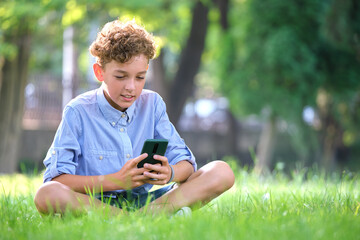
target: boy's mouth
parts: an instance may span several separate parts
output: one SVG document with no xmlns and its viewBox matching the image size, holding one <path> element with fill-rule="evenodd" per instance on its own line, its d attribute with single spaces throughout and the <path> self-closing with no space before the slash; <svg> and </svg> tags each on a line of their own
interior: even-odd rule
<svg viewBox="0 0 360 240">
<path fill-rule="evenodd" d="M 132 101 L 134 97 L 133 95 L 121 95 L 124 100 L 127 101 Z"/>
</svg>

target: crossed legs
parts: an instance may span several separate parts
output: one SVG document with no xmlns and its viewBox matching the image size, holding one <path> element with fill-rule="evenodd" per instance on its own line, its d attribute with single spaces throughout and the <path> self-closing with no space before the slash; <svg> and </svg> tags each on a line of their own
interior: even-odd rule
<svg viewBox="0 0 360 240">
<path fill-rule="evenodd" d="M 220 195 L 233 186 L 235 178 L 231 168 L 224 161 L 213 161 L 201 168 L 190 176 L 187 181 L 179 185 L 161 197 L 150 203 L 147 210 L 154 213 L 163 212 L 171 213 L 185 206 L 202 206 L 209 202 L 213 199 Z M 76 212 L 84 212 L 92 206 L 99 207 L 103 207 L 108 206 L 97 199 L 92 199 L 87 195 L 75 192 L 68 187 L 56 181 L 52 181 L 44 184 L 38 189 L 34 199 L 35 204 L 39 212 L 46 214 L 53 212 L 57 212 L 62 213 L 68 210 Z M 117 213 L 121 212 L 121 209 L 111 206 L 112 212 Z"/>
<path fill-rule="evenodd" d="M 200 207 L 211 201 L 213 199 L 220 195 L 233 186 L 235 178 L 231 169 L 226 162 L 218 161 L 214 161 L 204 166 L 190 176 L 188 180 L 154 201 L 148 206 L 154 211 L 152 212 L 163 211 L 171 213 L 185 206 L 196 207 Z"/>
</svg>

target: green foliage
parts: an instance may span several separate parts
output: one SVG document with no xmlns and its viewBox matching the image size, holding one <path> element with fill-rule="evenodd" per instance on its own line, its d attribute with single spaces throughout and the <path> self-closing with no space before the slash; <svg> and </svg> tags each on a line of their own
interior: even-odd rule
<svg viewBox="0 0 360 240">
<path fill-rule="evenodd" d="M 10 43 L 7 43 L 3 42 L 0 46 L 0 56 L 6 57 L 7 58 L 12 59 L 16 56 L 17 52 L 17 47 Z M 1 43 L 1 39 L 0 41 Z"/>
<path fill-rule="evenodd" d="M 25 1 L 21 0 L 0 2 L 0 57 L 13 58 L 19 53 L 16 44 L 16 38 L 21 38 L 24 33 L 32 37 L 32 49 L 30 58 L 29 73 L 50 73 L 54 76 L 61 78 L 63 32 L 65 28 L 71 25 L 75 28 L 74 40 L 79 57 L 79 73 L 82 82 L 86 82 L 89 60 L 87 60 L 88 54 L 88 45 L 97 37 L 91 31 L 97 30 L 107 22 L 119 18 L 125 20 L 135 19 L 141 24 L 145 26 L 148 31 L 153 32 L 158 40 L 159 50 L 165 47 L 169 56 L 167 70 L 176 71 L 177 66 L 176 62 L 189 29 L 191 20 L 191 9 L 193 1 L 170 2 L 166 0 L 146 1 L 142 0 L 130 1 L 119 1 L 111 0 L 103 1 L 97 0 L 91 1 L 61 0 L 45 0 Z M 23 34 L 19 29 L 23 29 Z"/>
<path fill-rule="evenodd" d="M 296 130 L 289 132 L 293 137 L 293 141 L 300 154 L 305 156 L 322 144 L 308 125 L 303 123 L 302 114 L 305 107 L 311 106 L 319 116 L 321 111 L 326 112 L 328 118 L 332 118 L 338 123 L 339 129 L 343 129 L 346 133 L 346 147 L 360 140 L 360 131 L 357 123 L 360 116 L 359 107 L 360 65 L 360 14 L 358 1 L 350 0 L 308 0 L 302 1 L 258 0 L 237 1 L 233 0 L 229 12 L 229 29 L 220 29 L 220 25 L 214 26 L 214 22 L 218 21 L 218 14 L 213 14 L 213 24 L 209 32 L 208 48 L 211 53 L 207 53 L 209 64 L 207 70 L 217 76 L 218 82 L 215 86 L 229 99 L 232 112 L 242 117 L 255 114 L 261 117 L 267 117 L 271 114 L 285 121 Z M 326 110 L 319 108 L 319 92 L 325 92 L 328 99 Z M 319 124 L 315 131 L 327 131 L 326 126 Z"/>
<path fill-rule="evenodd" d="M 300 8 L 295 2 L 274 0 L 266 1 L 249 0 L 238 6 L 240 12 L 231 18 L 233 29 L 224 41 L 229 42 L 223 46 L 229 48 L 226 52 L 236 49 L 237 53 L 223 57 L 232 62 L 227 64 L 226 72 L 232 72 L 228 79 L 223 85 L 224 92 L 230 92 L 230 99 L 232 107 L 235 112 L 250 113 L 259 113 L 266 106 L 270 107 L 274 114 L 289 118 L 296 118 L 300 115 L 304 105 L 313 102 L 316 89 L 322 81 L 316 70 L 317 59 L 315 50 L 318 44 L 316 38 L 318 29 L 317 16 L 321 9 L 319 1 L 305 1 Z M 241 31 L 235 35 L 236 29 Z"/>
<path fill-rule="evenodd" d="M 353 0 L 332 0 L 326 9 L 325 19 L 322 31 L 326 39 L 327 39 L 333 44 L 345 51 L 352 52 L 357 51 L 358 57 L 360 53 L 360 44 L 359 40 L 360 28 L 360 14 L 358 14 L 360 7 L 359 1 Z"/>
<path fill-rule="evenodd" d="M 359 62 L 354 51 L 350 52 L 331 44 L 329 39 L 325 37 L 324 33 L 331 14 L 345 15 L 344 24 L 349 22 L 349 3 L 338 11 L 344 11 L 339 13 L 333 8 L 329 11 L 331 1 L 309 0 L 301 2 L 293 1 L 270 0 L 264 1 L 254 0 L 239 2 L 234 1 L 230 13 L 231 28 L 216 39 L 211 47 L 218 51 L 214 54 L 222 64 L 217 67 L 222 90 L 229 98 L 233 111 L 242 114 L 260 113 L 266 106 L 271 108 L 274 114 L 289 120 L 293 120 L 300 117 L 304 107 L 308 105 L 315 107 L 319 87 L 327 90 L 333 95 L 341 98 L 356 90 L 360 83 L 356 80 L 360 78 Z M 351 24 L 352 30 L 360 28 L 359 21 Z M 350 32 L 348 27 L 341 32 L 345 33 Z M 335 19 L 332 23 L 343 24 Z M 345 34 L 344 38 L 349 37 L 353 34 Z M 360 14 L 352 14 L 353 19 Z M 336 25 L 338 32 L 342 29 Z M 217 30 L 218 35 L 222 33 Z M 331 35 L 328 30 L 327 35 Z M 352 45 L 348 44 L 348 48 Z"/>
<path fill-rule="evenodd" d="M 30 72 L 40 72 L 49 71 L 56 75 L 61 75 L 62 37 L 65 28 L 71 25 L 75 27 L 75 41 L 77 50 L 82 57 L 88 55 L 88 48 L 90 41 L 94 40 L 96 36 L 89 36 L 91 30 L 94 26 L 98 29 L 107 22 L 119 18 L 125 20 L 135 19 L 141 24 L 145 26 L 147 30 L 154 33 L 158 40 L 159 48 L 166 46 L 167 51 L 172 55 L 173 60 L 166 62 L 173 64 L 168 67 L 176 68 L 175 60 L 180 53 L 183 44 L 190 27 L 192 1 L 171 2 L 167 0 L 146 1 L 142 0 L 130 1 L 118 1 L 112 0 L 102 1 L 98 0 L 90 1 L 83 1 L 69 0 L 65 1 L 55 0 L 41 1 L 43 0 L 27 1 L 20 0 L 12 1 L 5 0 L 0 3 L 0 56 L 10 57 L 14 57 L 17 53 L 16 45 L 12 44 L 16 40 L 8 37 L 5 39 L 6 32 L 15 36 L 22 36 L 18 32 L 19 28 L 30 29 L 26 32 L 33 36 L 32 52 L 30 64 Z M 85 77 L 87 69 L 82 62 L 81 74 Z"/>
<path fill-rule="evenodd" d="M 49 26 L 43 23 L 48 21 L 47 17 L 51 16 L 55 9 L 60 12 L 66 2 L 57 0 L 47 0 L 49 1 L 36 0 L 32 1 L 20 0 L 15 1 L 5 0 L 0 2 L 0 56 L 8 59 L 12 59 L 19 53 L 16 44 L 18 40 L 24 36 L 31 36 L 42 27 L 48 28 Z"/>
<path fill-rule="evenodd" d="M 209 203 L 206 207 L 193 212 L 192 217 L 170 217 L 162 214 L 155 216 L 134 212 L 122 215 L 112 216 L 105 210 L 94 209 L 83 215 L 79 215 L 68 213 L 62 217 L 56 216 L 42 216 L 38 214 L 32 200 L 36 189 L 41 183 L 41 176 L 29 177 L 22 175 L 0 177 L 0 186 L 6 190 L 0 191 L 0 223 L 1 239 L 97 239 L 101 236 L 111 239 L 262 239 L 357 239 L 360 233 L 358 226 L 360 224 L 359 215 L 360 208 L 359 201 L 359 176 L 346 173 L 328 178 L 316 171 L 304 173 L 304 171 L 294 172 L 293 178 L 289 178 L 280 173 L 262 178 L 237 167 L 235 186 L 222 196 Z M 15 190 L 8 192 L 10 188 Z"/>
</svg>

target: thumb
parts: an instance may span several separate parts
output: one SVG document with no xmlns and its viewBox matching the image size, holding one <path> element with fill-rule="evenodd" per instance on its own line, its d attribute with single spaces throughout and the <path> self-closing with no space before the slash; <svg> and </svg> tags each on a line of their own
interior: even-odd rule
<svg viewBox="0 0 360 240">
<path fill-rule="evenodd" d="M 133 159 L 133 163 L 136 167 L 137 166 L 139 162 L 140 162 L 148 157 L 148 154 L 146 153 L 144 153 L 142 154 L 137 157 Z"/>
</svg>

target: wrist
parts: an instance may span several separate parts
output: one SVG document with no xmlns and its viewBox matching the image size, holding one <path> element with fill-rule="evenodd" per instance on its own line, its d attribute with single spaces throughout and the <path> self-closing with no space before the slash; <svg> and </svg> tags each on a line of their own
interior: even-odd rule
<svg viewBox="0 0 360 240">
<path fill-rule="evenodd" d="M 117 178 L 116 174 L 114 173 L 106 175 L 105 175 L 103 179 L 103 185 L 104 191 L 111 191 L 121 189 L 123 188 L 122 184 L 122 180 Z"/>
<path fill-rule="evenodd" d="M 170 164 L 169 166 L 171 170 L 171 175 L 169 181 L 166 183 L 170 183 L 174 178 L 174 170 L 172 166 Z"/>
</svg>

